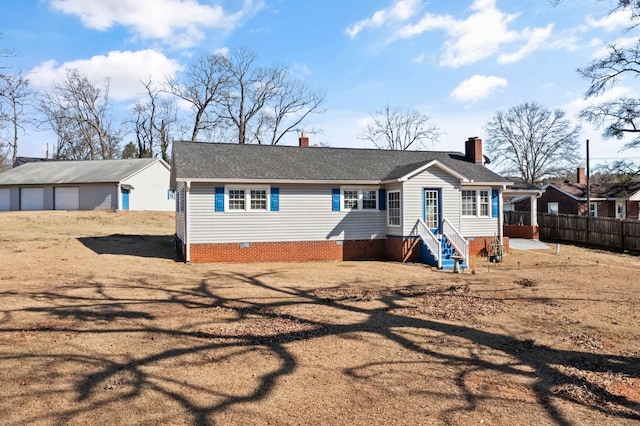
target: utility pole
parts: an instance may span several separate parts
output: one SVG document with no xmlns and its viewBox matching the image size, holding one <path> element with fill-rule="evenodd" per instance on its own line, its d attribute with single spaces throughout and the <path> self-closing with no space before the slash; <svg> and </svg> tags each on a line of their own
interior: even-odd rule
<svg viewBox="0 0 640 426">
<path fill-rule="evenodd" d="M 587 196 L 587 207 L 586 230 L 586 243 L 589 243 L 590 230 L 589 228 L 591 207 L 590 186 L 590 165 L 589 142 L 589 138 L 586 141 L 586 174 Z"/>
</svg>

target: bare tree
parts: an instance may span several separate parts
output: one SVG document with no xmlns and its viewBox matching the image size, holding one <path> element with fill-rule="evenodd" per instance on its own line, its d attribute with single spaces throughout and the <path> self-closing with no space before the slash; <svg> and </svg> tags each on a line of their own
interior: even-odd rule
<svg viewBox="0 0 640 426">
<path fill-rule="evenodd" d="M 171 127 L 177 120 L 175 105 L 172 99 L 163 97 L 163 92 L 149 79 L 142 83 L 145 89 L 147 99 L 138 101 L 133 108 L 132 114 L 133 116 L 132 120 L 133 128 L 137 143 L 137 153 L 139 157 L 155 157 L 159 154 L 165 161 L 169 160 L 169 148 L 171 141 Z"/>
<path fill-rule="evenodd" d="M 360 139 L 372 142 L 378 149 L 398 150 L 419 149 L 424 147 L 427 141 L 435 142 L 439 139 L 441 132 L 438 126 L 431 121 L 430 117 L 415 110 L 404 110 L 397 107 L 393 108 L 386 104 L 384 110 L 375 112 L 371 117 L 373 123 L 368 125 L 366 129 L 359 136 Z"/>
<path fill-rule="evenodd" d="M 29 81 L 21 71 L 14 75 L 0 75 L 0 104 L 4 104 L 6 113 L 2 114 L 0 109 L 0 115 L 3 115 L 10 128 L 9 133 L 5 141 L 12 154 L 11 159 L 13 165 L 16 161 L 18 150 L 18 144 L 21 131 L 24 131 L 24 126 L 29 120 L 24 112 L 25 107 L 34 99 L 34 95 L 29 86 Z"/>
<path fill-rule="evenodd" d="M 621 97 L 610 101 L 593 103 L 580 112 L 580 118 L 592 123 L 597 127 L 603 130 L 602 137 L 621 139 L 628 135 L 633 138 L 624 145 L 626 149 L 640 147 L 640 102 L 637 98 L 629 97 Z M 609 44 L 607 54 L 601 58 L 597 58 L 585 67 L 578 69 L 579 74 L 589 82 L 589 86 L 585 93 L 585 98 L 589 99 L 601 94 L 616 83 L 621 78 L 626 76 L 637 77 L 640 73 L 640 40 L 635 45 L 628 47 L 620 47 L 613 44 Z M 627 9 L 631 12 L 629 23 L 626 29 L 628 31 L 640 25 L 640 0 L 614 0 L 608 15 Z M 551 0 L 554 7 L 564 0 Z"/>
<path fill-rule="evenodd" d="M 497 111 L 493 118 L 487 123 L 485 128 L 488 134 L 488 138 L 486 146 L 488 155 L 493 157 L 493 163 L 499 167 L 503 173 L 512 175 L 516 174 L 527 182 L 534 184 L 539 182 L 548 176 L 558 174 L 567 169 L 576 165 L 579 158 L 578 154 L 580 126 L 573 126 L 571 122 L 565 118 L 565 113 L 559 109 L 549 110 L 534 102 L 527 102 L 515 106 L 506 111 Z"/>
<path fill-rule="evenodd" d="M 634 138 L 626 143 L 625 148 L 640 147 L 640 99 L 630 97 L 621 97 L 613 100 L 592 104 L 580 112 L 580 117 L 592 123 L 603 130 L 603 137 L 621 139 L 630 134 Z M 624 75 L 628 75 L 636 77 L 640 75 L 640 40 L 634 46 L 627 48 L 619 48 L 613 44 L 608 47 L 609 51 L 605 57 L 597 59 L 587 66 L 578 70 L 581 75 L 589 81 L 590 85 L 585 94 L 586 99 L 597 96 L 613 85 Z"/>
<path fill-rule="evenodd" d="M 257 53 L 242 48 L 232 52 L 227 61 L 229 79 L 223 102 L 224 111 L 222 115 L 237 131 L 237 143 L 278 144 L 286 134 L 296 131 L 301 122 L 310 114 L 322 112 L 321 107 L 324 101 L 324 93 L 309 90 L 304 83 L 293 79 L 289 70 L 285 66 L 261 67 L 256 65 Z"/>
<path fill-rule="evenodd" d="M 601 182 L 615 182 L 621 185 L 625 188 L 628 188 L 640 175 L 640 164 L 627 159 L 612 161 L 614 162 L 602 164 L 596 167 L 596 172 L 601 175 Z"/>
<path fill-rule="evenodd" d="M 218 109 L 223 99 L 226 85 L 228 81 L 228 71 L 227 58 L 219 53 L 207 56 L 201 57 L 191 64 L 188 68 L 182 79 L 169 79 L 166 83 L 168 92 L 185 101 L 191 105 L 194 115 L 190 138 L 191 141 L 196 141 L 200 131 L 210 130 L 219 124 Z"/>
<path fill-rule="evenodd" d="M 98 87 L 76 69 L 67 70 L 65 80 L 55 83 L 52 90 L 44 95 L 40 103 L 40 111 L 46 116 L 44 121 L 58 136 L 58 144 L 56 155 L 74 159 L 106 159 L 115 158 L 119 155 L 118 145 L 120 141 L 120 134 L 111 128 L 110 115 L 109 80 L 104 81 L 104 88 Z"/>
</svg>

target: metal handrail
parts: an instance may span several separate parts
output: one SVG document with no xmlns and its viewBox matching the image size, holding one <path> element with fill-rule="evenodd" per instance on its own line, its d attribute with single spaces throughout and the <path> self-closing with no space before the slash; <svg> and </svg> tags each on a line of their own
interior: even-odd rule
<svg viewBox="0 0 640 426">
<path fill-rule="evenodd" d="M 464 263 L 468 265 L 469 255 L 469 243 L 455 227 L 450 223 L 448 219 L 443 218 L 442 225 L 442 233 L 449 241 L 459 254 L 464 257 Z"/>
<path fill-rule="evenodd" d="M 442 255 L 441 244 L 440 240 L 436 237 L 426 225 L 422 219 L 418 219 L 415 226 L 414 225 L 414 230 L 419 236 L 436 258 L 438 263 L 438 268 L 441 269 L 442 267 Z"/>
</svg>

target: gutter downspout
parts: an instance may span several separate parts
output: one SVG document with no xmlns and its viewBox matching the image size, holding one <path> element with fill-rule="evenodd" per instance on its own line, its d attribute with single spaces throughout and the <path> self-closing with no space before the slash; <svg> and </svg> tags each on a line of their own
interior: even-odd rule
<svg viewBox="0 0 640 426">
<path fill-rule="evenodd" d="M 504 232 L 503 231 L 504 223 L 503 200 L 503 188 L 499 188 L 499 203 L 498 212 L 499 220 L 498 235 L 499 239 L 500 247 L 502 247 L 502 252 L 504 252 L 503 241 L 503 236 Z M 504 253 L 501 254 L 504 255 Z"/>
<path fill-rule="evenodd" d="M 188 219 L 189 207 L 189 197 L 190 191 L 191 181 L 185 181 L 185 200 L 184 211 L 185 243 L 184 241 L 185 247 L 185 262 L 190 264 L 190 251 Z"/>
<path fill-rule="evenodd" d="M 120 180 L 117 184 L 116 201 L 116 211 L 120 211 L 121 209 L 121 183 Z"/>
</svg>

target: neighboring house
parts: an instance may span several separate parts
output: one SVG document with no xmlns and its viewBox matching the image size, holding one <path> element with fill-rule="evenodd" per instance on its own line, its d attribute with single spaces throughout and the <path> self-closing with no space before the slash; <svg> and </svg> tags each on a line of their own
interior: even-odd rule
<svg viewBox="0 0 640 426">
<path fill-rule="evenodd" d="M 93 210 L 97 209 L 173 211 L 175 207 L 173 192 L 168 190 L 170 171 L 168 164 L 161 159 L 147 159 L 28 162 L 0 174 L 0 210 Z"/>
<path fill-rule="evenodd" d="M 634 182 L 626 187 L 618 183 L 596 184 L 591 184 L 589 200 L 587 196 L 587 185 L 584 167 L 578 167 L 576 183 L 568 181 L 543 184 L 544 193 L 537 201 L 537 211 L 542 213 L 584 215 L 588 212 L 591 216 L 602 217 L 613 217 L 621 219 L 639 219 L 640 191 L 640 182 Z M 531 206 L 529 198 L 515 199 L 513 204 L 516 211 L 529 211 Z M 591 206 L 586 207 L 589 201 Z"/>
<path fill-rule="evenodd" d="M 404 261 L 422 259 L 440 267 L 451 267 L 453 262 L 446 250 L 451 243 L 467 264 L 469 255 L 487 254 L 491 246 L 502 238 L 502 191 L 509 182 L 482 165 L 482 140 L 471 137 L 466 144 L 466 153 L 308 147 L 308 138 L 302 136 L 299 147 L 179 142 L 173 144 L 171 184 L 176 191 L 176 239 L 186 262 L 241 262 L 380 259 Z M 439 235 L 447 235 L 447 240 L 437 239 Z"/>
</svg>

